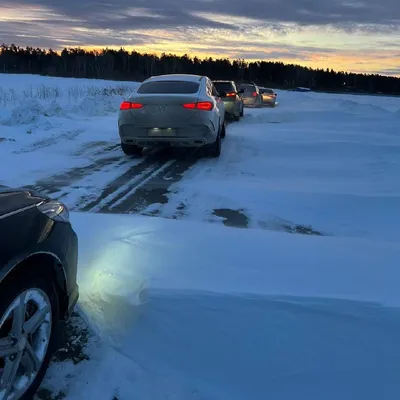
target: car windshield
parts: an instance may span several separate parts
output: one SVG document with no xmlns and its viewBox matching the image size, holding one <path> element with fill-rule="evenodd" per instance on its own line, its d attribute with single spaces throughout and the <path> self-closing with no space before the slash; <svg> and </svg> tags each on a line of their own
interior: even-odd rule
<svg viewBox="0 0 400 400">
<path fill-rule="evenodd" d="M 150 82 L 146 82 L 141 85 L 136 93 L 143 94 L 193 94 L 198 92 L 200 84 L 196 82 L 184 81 L 154 81 Z"/>
<path fill-rule="evenodd" d="M 227 82 L 214 82 L 214 85 L 218 91 L 231 92 L 235 90 L 232 84 L 233 83 Z"/>
</svg>

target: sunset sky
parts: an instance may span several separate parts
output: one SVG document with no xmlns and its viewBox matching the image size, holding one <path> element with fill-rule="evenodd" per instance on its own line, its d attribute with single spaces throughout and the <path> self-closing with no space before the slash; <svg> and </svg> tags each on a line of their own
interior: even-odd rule
<svg viewBox="0 0 400 400">
<path fill-rule="evenodd" d="M 0 43 L 59 49 L 66 47 L 123 47 L 129 50 L 134 49 L 140 52 L 160 53 L 164 51 L 179 54 L 216 57 L 243 58 L 247 60 L 269 60 L 300 64 L 305 66 L 400 76 L 400 0 L 192 0 L 0 0 Z"/>
</svg>

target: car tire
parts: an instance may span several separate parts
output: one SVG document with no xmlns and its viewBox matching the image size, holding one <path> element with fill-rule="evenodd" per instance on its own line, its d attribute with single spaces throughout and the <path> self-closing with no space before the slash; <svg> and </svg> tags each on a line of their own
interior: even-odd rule
<svg viewBox="0 0 400 400">
<path fill-rule="evenodd" d="M 236 115 L 233 116 L 234 121 L 236 121 L 236 122 L 240 120 L 240 114 Z"/>
<path fill-rule="evenodd" d="M 244 106 L 242 106 L 240 113 L 240 117 L 243 117 L 244 115 Z"/>
<path fill-rule="evenodd" d="M 208 152 L 210 157 L 214 158 L 218 158 L 221 154 L 222 141 L 221 140 L 221 132 L 219 132 L 217 136 L 216 141 L 208 146 Z"/>
<path fill-rule="evenodd" d="M 142 153 L 143 148 L 139 146 L 135 145 L 131 145 L 123 143 L 121 143 L 121 147 L 123 152 L 127 155 L 135 155 L 139 156 L 143 154 Z"/>
<path fill-rule="evenodd" d="M 26 291 L 34 291 L 44 296 L 49 302 L 45 305 L 50 307 L 51 322 L 47 350 L 33 380 L 23 393 L 17 394 L 16 400 L 32 400 L 32 399 L 40 386 L 48 368 L 49 364 L 56 349 L 58 332 L 60 328 L 60 315 L 58 295 L 53 284 L 47 279 L 41 278 L 36 268 L 35 275 L 29 272 L 22 274 L 17 278 L 6 279 L 0 286 L 0 323 L 2 323 L 0 327 L 4 327 L 2 321 L 11 305 Z M 8 333 L 2 332 L 0 338 L 8 337 Z M 4 359 L 0 359 L 5 366 Z M 38 332 L 39 328 L 37 328 L 34 333 Z M 39 326 L 42 327 L 45 321 Z M 23 367 L 23 363 L 18 364 Z"/>
<path fill-rule="evenodd" d="M 221 128 L 221 130 L 220 134 L 221 138 L 225 138 L 226 134 L 226 123 L 224 122 Z"/>
</svg>

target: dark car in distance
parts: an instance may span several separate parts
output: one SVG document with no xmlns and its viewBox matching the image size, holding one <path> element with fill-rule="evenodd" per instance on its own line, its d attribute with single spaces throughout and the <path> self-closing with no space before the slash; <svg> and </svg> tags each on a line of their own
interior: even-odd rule
<svg viewBox="0 0 400 400">
<path fill-rule="evenodd" d="M 14 189 L 0 185 L 0 400 L 31 400 L 40 385 L 55 350 L 57 332 L 61 321 L 68 319 L 79 297 L 77 279 L 78 239 L 69 221 L 68 209 L 61 203 L 27 189 Z"/>
</svg>

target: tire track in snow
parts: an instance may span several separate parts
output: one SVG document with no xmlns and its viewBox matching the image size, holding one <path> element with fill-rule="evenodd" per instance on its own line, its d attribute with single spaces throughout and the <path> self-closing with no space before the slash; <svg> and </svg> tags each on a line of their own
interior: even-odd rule
<svg viewBox="0 0 400 400">
<path fill-rule="evenodd" d="M 78 208 L 79 210 L 87 212 L 105 212 L 109 211 L 113 204 L 117 203 L 122 199 L 126 197 L 126 195 L 132 193 L 142 185 L 153 178 L 153 176 L 162 171 L 174 162 L 174 159 L 167 162 L 161 161 L 151 163 L 148 159 L 144 161 L 132 167 L 108 185 L 97 199 L 88 204 Z"/>
<path fill-rule="evenodd" d="M 157 153 L 149 156 L 140 163 L 133 166 L 106 187 L 101 195 L 95 201 L 77 208 L 81 211 L 90 212 L 117 213 L 139 213 L 151 205 L 157 203 L 165 204 L 168 200 L 167 196 L 170 186 L 181 179 L 185 171 L 195 164 L 197 158 L 191 158 L 185 157 L 182 159 L 169 156 L 169 150 L 164 153 Z"/>
<path fill-rule="evenodd" d="M 29 153 L 40 149 L 47 148 L 52 146 L 57 145 L 62 141 L 72 141 L 76 139 L 80 135 L 86 131 L 83 129 L 79 129 L 75 130 L 69 131 L 59 134 L 54 134 L 47 138 L 41 139 L 33 143 L 28 146 L 21 149 L 13 152 L 15 154 L 20 154 Z"/>
<path fill-rule="evenodd" d="M 160 169 L 153 172 L 151 178 L 144 181 L 139 185 L 133 188 L 123 197 L 116 202 L 114 202 L 108 211 L 115 213 L 139 213 L 147 209 L 149 206 L 157 204 L 166 204 L 168 201 L 168 195 L 170 187 L 177 182 L 181 180 L 184 174 L 196 162 L 193 158 L 192 160 L 173 160 L 172 162 L 164 164 L 165 168 Z M 155 215 L 158 213 L 154 211 L 148 215 Z M 106 212 L 108 210 L 104 209 L 100 211 Z"/>
<path fill-rule="evenodd" d="M 111 156 L 100 158 L 91 162 L 89 165 L 73 168 L 62 173 L 39 180 L 32 185 L 25 186 L 29 189 L 32 189 L 50 196 L 70 187 L 74 183 L 82 179 L 82 178 L 95 172 L 101 171 L 104 167 L 113 165 L 114 163 L 116 168 L 120 166 L 129 162 L 130 161 L 119 155 Z"/>
<path fill-rule="evenodd" d="M 98 151 L 105 152 L 112 151 L 118 149 L 120 149 L 120 143 L 114 144 L 107 141 L 94 141 L 92 142 L 84 143 L 79 149 L 72 154 L 74 156 L 82 156 L 94 154 L 100 152 Z"/>
</svg>

